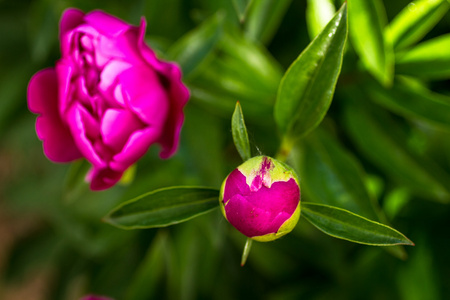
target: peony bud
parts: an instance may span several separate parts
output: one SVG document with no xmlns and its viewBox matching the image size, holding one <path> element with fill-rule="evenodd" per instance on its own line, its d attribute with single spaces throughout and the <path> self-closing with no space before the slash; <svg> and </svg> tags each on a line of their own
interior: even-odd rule
<svg viewBox="0 0 450 300">
<path fill-rule="evenodd" d="M 300 189 L 299 182 L 295 173 L 290 167 L 272 158 L 264 156 L 258 156 L 248 160 L 231 172 L 222 184 L 220 196 L 220 204 L 222 212 L 227 220 L 244 235 L 257 241 L 272 241 L 292 231 L 298 221 L 300 214 Z"/>
</svg>

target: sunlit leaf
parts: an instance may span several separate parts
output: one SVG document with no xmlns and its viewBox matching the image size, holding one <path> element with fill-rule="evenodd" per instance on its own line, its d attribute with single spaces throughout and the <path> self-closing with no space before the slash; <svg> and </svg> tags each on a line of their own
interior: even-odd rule
<svg viewBox="0 0 450 300">
<path fill-rule="evenodd" d="M 247 130 L 245 125 L 244 118 L 240 104 L 237 101 L 236 105 L 235 110 L 232 116 L 232 132 L 233 140 L 237 150 L 241 157 L 244 162 L 250 158 L 251 158 L 251 150 L 248 138 Z"/>
<path fill-rule="evenodd" d="M 219 191 L 215 189 L 196 187 L 171 187 L 153 191 L 126 202 L 122 204 L 110 212 L 103 220 L 122 229 L 135 229 L 142 228 L 163 227 L 179 223 L 193 218 L 201 214 L 208 212 L 218 206 Z"/>
<path fill-rule="evenodd" d="M 408 51 L 398 54 L 396 60 L 396 73 L 414 76 L 423 78 L 440 79 L 450 78 L 450 50 L 450 34 L 445 34 L 417 45 Z"/>
<path fill-rule="evenodd" d="M 402 49 L 415 43 L 425 36 L 444 15 L 448 11 L 449 3 L 445 0 L 418 0 L 410 3 L 395 17 L 386 29 L 386 38 L 391 41 L 395 49 Z"/>
<path fill-rule="evenodd" d="M 331 236 L 357 243 L 376 246 L 409 245 L 415 245 L 401 233 L 390 227 L 380 223 L 372 221 L 353 213 L 343 209 L 327 205 L 304 202 L 302 202 L 302 216 L 320 230 Z"/>
<path fill-rule="evenodd" d="M 335 85 L 341 69 L 343 52 L 347 36 L 347 8 L 345 2 L 339 11 L 338 11 L 322 32 L 318 35 L 290 66 L 281 81 L 274 110 L 275 119 L 279 129 L 283 134 L 291 138 L 297 138 L 306 134 L 315 128 L 323 119 L 330 105 L 334 93 Z"/>
<path fill-rule="evenodd" d="M 333 1 L 329 0 L 308 0 L 307 3 L 306 14 L 306 18 L 308 27 L 308 31 L 311 39 L 317 36 L 324 28 L 332 18 L 336 11 Z"/>
<path fill-rule="evenodd" d="M 349 10 L 349 35 L 353 45 L 361 60 L 369 72 L 384 85 L 390 85 L 393 77 L 393 70 L 394 60 L 392 46 L 384 38 L 384 31 L 387 21 L 385 9 L 381 0 L 353 0 L 348 2 Z"/>
<path fill-rule="evenodd" d="M 222 33 L 223 14 L 217 13 L 209 19 L 205 21 L 198 27 L 188 33 L 175 43 L 168 51 L 168 57 L 173 60 L 179 63 L 183 71 L 183 75 L 186 77 L 195 71 L 195 70 L 210 53 L 220 38 Z"/>
</svg>

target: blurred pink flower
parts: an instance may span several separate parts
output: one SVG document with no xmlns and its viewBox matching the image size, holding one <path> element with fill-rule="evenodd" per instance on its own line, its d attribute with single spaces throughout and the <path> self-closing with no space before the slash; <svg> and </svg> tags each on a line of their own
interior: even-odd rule
<svg viewBox="0 0 450 300">
<path fill-rule="evenodd" d="M 152 144 L 157 143 L 161 145 L 161 158 L 168 158 L 176 151 L 184 118 L 183 109 L 189 98 L 189 92 L 182 82 L 180 68 L 173 63 L 160 61 L 144 41 L 146 23 L 143 18 L 139 27 L 130 25 L 102 11 L 94 11 L 86 14 L 76 9 L 68 9 L 63 13 L 60 23 L 60 37 L 62 57 L 56 64 L 55 68 L 41 70 L 31 78 L 28 88 L 28 107 L 34 113 L 39 114 L 36 123 L 37 136 L 42 140 L 45 155 L 54 162 L 68 162 L 84 157 L 93 165 L 87 176 L 91 189 L 99 190 L 111 187 L 121 178 L 123 172 L 143 156 Z"/>
<path fill-rule="evenodd" d="M 79 299 L 80 300 L 115 300 L 113 299 L 108 297 L 93 295 L 89 295 L 85 296 Z"/>
</svg>

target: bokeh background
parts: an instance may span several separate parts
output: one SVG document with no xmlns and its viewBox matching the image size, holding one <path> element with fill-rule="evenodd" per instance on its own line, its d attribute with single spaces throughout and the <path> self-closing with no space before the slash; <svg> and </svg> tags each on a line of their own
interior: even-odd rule
<svg viewBox="0 0 450 300">
<path fill-rule="evenodd" d="M 304 201 L 320 201 L 320 193 L 329 193 L 323 197 L 355 196 L 352 185 L 341 185 L 354 174 L 338 168 L 349 160 L 356 165 L 368 196 L 380 207 L 383 220 L 409 237 L 417 245 L 395 252 L 380 247 L 364 246 L 326 236 L 301 219 L 295 230 L 284 238 L 270 243 L 255 243 L 245 267 L 238 265 L 245 238 L 230 226 L 217 210 L 184 223 L 166 228 L 130 231 L 120 230 L 102 222 L 101 218 L 118 203 L 155 189 L 175 185 L 200 185 L 218 188 L 228 173 L 241 162 L 233 145 L 229 121 L 236 101 L 241 101 L 254 153 L 275 155 L 279 140 L 272 114 L 278 83 L 284 72 L 311 40 L 311 31 L 306 16 L 312 0 L 254 1 L 244 22 L 240 22 L 233 0 L 146 0 L 114 1 L 0 0 L 0 299 L 77 299 L 83 295 L 93 293 L 121 299 L 444 299 L 450 295 L 450 210 L 448 189 L 450 185 L 450 130 L 419 117 L 382 105 L 366 90 L 358 88 L 368 82 L 377 82 L 364 69 L 349 40 L 343 68 L 332 105 L 319 131 L 298 145 L 290 159 L 300 175 Z M 185 111 L 186 120 L 178 153 L 170 160 L 160 161 L 157 147 L 153 147 L 137 165 L 134 178 L 106 191 L 92 193 L 82 179 L 88 165 L 82 161 L 67 165 L 55 164 L 46 159 L 34 128 L 35 116 L 27 110 L 26 91 L 28 80 L 38 70 L 52 66 L 59 57 L 58 22 L 63 10 L 75 6 L 85 11 L 101 9 L 137 26 L 142 15 L 147 19 L 147 41 L 162 58 L 180 57 L 180 39 L 203 23 L 213 46 L 198 59 L 185 80 L 193 95 Z M 439 94 L 441 101 L 450 106 L 450 83 L 445 75 L 438 78 L 410 77 L 408 82 Z M 424 41 L 450 32 L 450 13 L 446 13 L 424 37 Z M 363 146 L 358 138 L 369 126 L 378 126 L 382 135 L 370 137 L 379 157 Z M 388 22 L 409 4 L 409 0 L 384 1 Z M 371 117 L 368 123 L 358 123 L 360 110 Z M 383 164 L 384 157 L 393 159 L 394 165 Z M 443 192 L 437 196 L 433 188 L 443 186 Z M 386 144 L 384 137 L 396 142 Z"/>
</svg>

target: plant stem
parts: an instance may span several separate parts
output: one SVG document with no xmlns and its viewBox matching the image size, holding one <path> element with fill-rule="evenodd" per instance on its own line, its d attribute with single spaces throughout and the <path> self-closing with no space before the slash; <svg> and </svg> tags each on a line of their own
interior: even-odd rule
<svg viewBox="0 0 450 300">
<path fill-rule="evenodd" d="M 241 266 L 244 266 L 246 262 L 248 256 L 251 249 L 253 239 L 247 238 L 244 248 L 241 260 Z"/>
<path fill-rule="evenodd" d="M 285 136 L 282 140 L 280 147 L 275 157 L 278 160 L 282 162 L 286 162 L 287 159 L 294 146 L 294 143 L 292 139 L 287 136 Z"/>
</svg>

